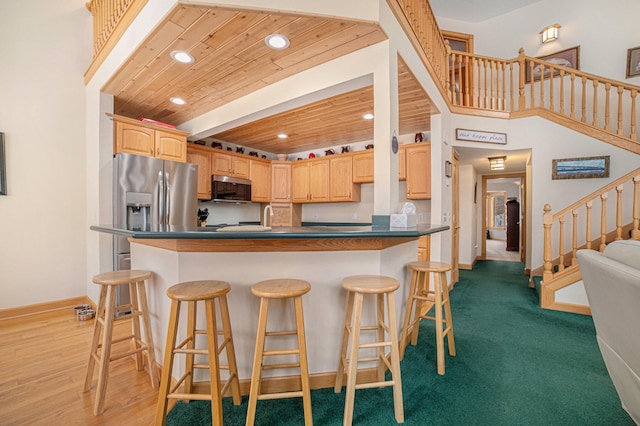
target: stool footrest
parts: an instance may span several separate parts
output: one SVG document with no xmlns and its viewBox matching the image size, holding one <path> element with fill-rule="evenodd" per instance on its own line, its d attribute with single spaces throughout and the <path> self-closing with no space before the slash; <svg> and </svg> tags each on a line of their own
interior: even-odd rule
<svg viewBox="0 0 640 426">
<path fill-rule="evenodd" d="M 182 354 L 200 354 L 198 355 L 208 354 L 208 351 L 205 349 L 176 349 L 172 352 Z"/>
<path fill-rule="evenodd" d="M 386 342 L 376 342 L 361 344 L 357 347 L 360 349 L 372 348 L 383 347 L 387 347 L 392 345 L 392 342 L 384 341 Z"/>
<path fill-rule="evenodd" d="M 257 399 L 260 400 L 264 400 L 281 399 L 295 397 L 303 397 L 303 392 L 301 391 L 292 391 L 290 392 L 272 393 L 266 394 L 262 394 L 258 395 Z"/>
<path fill-rule="evenodd" d="M 210 401 L 212 400 L 212 396 L 208 394 L 185 393 L 171 393 L 167 395 L 167 399 L 191 400 L 203 400 Z"/>
<path fill-rule="evenodd" d="M 355 385 L 355 389 L 377 388 L 380 387 L 394 386 L 396 383 L 392 380 L 390 381 L 375 382 L 358 384 Z"/>
<path fill-rule="evenodd" d="M 294 330 L 286 330 L 284 331 L 269 331 L 265 332 L 265 336 L 279 336 L 296 335 L 298 331 Z"/>
<path fill-rule="evenodd" d="M 291 355 L 298 354 L 300 353 L 299 349 L 283 349 L 281 350 L 271 350 L 265 351 L 263 352 L 263 356 L 267 356 L 286 355 Z"/>
<path fill-rule="evenodd" d="M 301 364 L 297 363 L 289 363 L 285 364 L 275 364 L 263 365 L 262 368 L 264 370 L 272 369 L 289 368 L 299 368 Z"/>
</svg>

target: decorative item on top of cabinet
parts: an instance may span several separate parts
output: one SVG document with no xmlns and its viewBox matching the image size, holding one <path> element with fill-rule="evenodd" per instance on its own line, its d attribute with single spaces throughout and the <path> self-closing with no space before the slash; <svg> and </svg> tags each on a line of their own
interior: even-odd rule
<svg viewBox="0 0 640 426">
<path fill-rule="evenodd" d="M 186 162 L 187 137 L 190 133 L 163 126 L 112 114 L 106 114 L 114 119 L 114 154 L 122 152 L 153 157 L 169 160 Z"/>
<path fill-rule="evenodd" d="M 254 159 L 250 159 L 250 179 L 252 184 L 251 187 L 251 198 L 253 202 L 269 202 L 271 195 L 271 169 L 269 161 Z"/>
<path fill-rule="evenodd" d="M 406 183 L 407 199 L 431 199 L 431 167 L 430 142 L 423 142 L 409 145 L 405 148 L 406 162 Z"/>
</svg>

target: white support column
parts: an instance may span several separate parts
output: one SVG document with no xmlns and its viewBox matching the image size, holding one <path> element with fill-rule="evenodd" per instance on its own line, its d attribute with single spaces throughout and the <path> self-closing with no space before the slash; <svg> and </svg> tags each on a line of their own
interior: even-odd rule
<svg viewBox="0 0 640 426">
<path fill-rule="evenodd" d="M 374 216 L 384 216 L 393 213 L 398 202 L 398 158 L 397 153 L 393 153 L 391 141 L 394 134 L 399 134 L 397 55 L 396 49 L 387 42 L 387 56 L 381 58 L 374 72 L 374 163 L 374 179 L 376 183 L 373 211 Z"/>
</svg>

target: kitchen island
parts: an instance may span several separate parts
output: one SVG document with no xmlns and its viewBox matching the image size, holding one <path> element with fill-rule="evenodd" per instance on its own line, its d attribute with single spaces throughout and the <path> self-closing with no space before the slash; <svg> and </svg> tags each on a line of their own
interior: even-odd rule
<svg viewBox="0 0 640 426">
<path fill-rule="evenodd" d="M 277 227 L 263 231 L 220 232 L 214 227 L 167 226 L 148 230 L 132 230 L 115 226 L 92 226 L 91 230 L 128 237 L 131 244 L 131 269 L 145 269 L 155 272 L 147 291 L 158 360 L 163 359 L 170 303 L 165 290 L 179 282 L 208 279 L 222 280 L 230 283 L 232 288 L 228 298 L 239 373 L 243 390 L 248 390 L 258 320 L 259 300 L 250 291 L 252 285 L 259 281 L 278 278 L 295 278 L 309 281 L 312 289 L 303 299 L 311 384 L 313 388 L 333 386 L 333 379 L 337 366 L 347 293 L 341 287 L 341 280 L 348 275 L 369 274 L 387 275 L 399 280 L 402 286 L 396 293 L 397 318 L 400 325 L 407 299 L 409 278 L 404 264 L 417 259 L 418 237 L 447 230 L 448 226 L 423 225 L 412 228 L 392 228 L 380 229 L 369 226 L 327 226 Z M 280 309 L 274 304 L 273 326 L 292 329 L 295 322 L 291 311 Z M 298 372 L 289 370 L 269 370 L 264 375 L 289 376 Z M 374 310 L 363 312 L 363 318 L 371 322 Z M 184 367 L 184 360 L 178 357 L 177 372 Z M 205 318 L 203 311 L 199 317 L 200 322 Z M 288 388 L 288 381 L 279 385 Z"/>
</svg>

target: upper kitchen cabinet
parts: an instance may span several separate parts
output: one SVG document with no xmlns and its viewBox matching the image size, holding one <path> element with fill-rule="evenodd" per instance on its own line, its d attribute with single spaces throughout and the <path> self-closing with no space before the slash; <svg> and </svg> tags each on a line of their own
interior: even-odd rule
<svg viewBox="0 0 640 426">
<path fill-rule="evenodd" d="M 330 179 L 330 201 L 335 202 L 339 202 L 360 201 L 360 185 L 353 182 L 353 156 L 349 155 L 330 156 L 330 171 L 329 175 Z"/>
<path fill-rule="evenodd" d="M 400 181 L 402 181 L 406 180 L 406 147 L 409 145 L 401 145 L 399 146 L 398 155 L 398 177 Z"/>
<path fill-rule="evenodd" d="M 271 197 L 271 171 L 270 162 L 267 160 L 251 159 L 250 162 L 251 197 L 253 202 L 269 202 Z"/>
<path fill-rule="evenodd" d="M 292 203 L 322 202 L 326 202 L 330 201 L 329 187 L 330 189 L 329 180 L 330 166 L 328 157 L 323 159 L 303 160 L 295 162 L 292 166 Z"/>
<path fill-rule="evenodd" d="M 219 152 L 214 152 L 212 155 L 212 174 L 236 177 L 240 178 L 249 179 L 249 171 L 250 167 L 249 160 L 246 156 L 239 154 Z"/>
<path fill-rule="evenodd" d="M 352 158 L 353 166 L 353 183 L 374 183 L 374 154 L 373 150 L 365 150 L 353 154 Z"/>
<path fill-rule="evenodd" d="M 289 203 L 292 201 L 291 194 L 291 179 L 292 170 L 291 163 L 287 162 L 273 161 L 271 164 L 271 203 Z"/>
<path fill-rule="evenodd" d="M 406 163 L 406 185 L 407 199 L 431 199 L 431 149 L 429 141 L 422 143 L 410 144 L 406 145 L 405 151 Z"/>
<path fill-rule="evenodd" d="M 149 156 L 170 160 L 184 162 L 186 161 L 187 141 L 188 132 L 157 125 L 146 123 L 133 119 L 116 115 L 110 115 L 114 121 L 114 154 L 122 152 L 140 155 Z"/>
<path fill-rule="evenodd" d="M 202 200 L 211 200 L 211 159 L 212 153 L 210 148 L 197 146 L 193 144 L 188 144 L 187 149 L 187 162 L 195 164 L 198 166 L 197 197 Z"/>
</svg>

